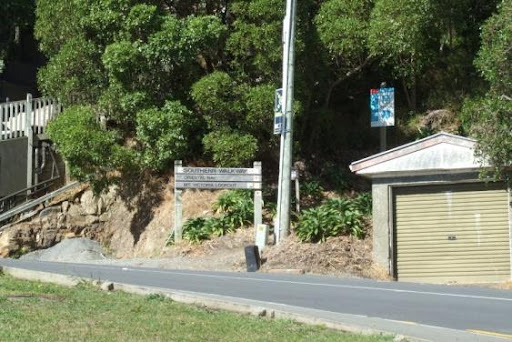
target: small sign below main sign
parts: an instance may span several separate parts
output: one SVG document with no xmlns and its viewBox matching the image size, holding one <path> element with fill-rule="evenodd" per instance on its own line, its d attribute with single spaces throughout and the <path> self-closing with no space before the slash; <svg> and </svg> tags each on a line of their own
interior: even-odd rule
<svg viewBox="0 0 512 342">
<path fill-rule="evenodd" d="M 280 89 L 276 89 L 275 93 L 274 112 L 274 134 L 282 134 L 284 125 L 283 104 L 282 100 L 283 92 L 283 88 L 278 88 Z"/>
<path fill-rule="evenodd" d="M 261 190 L 262 188 L 261 182 L 198 182 L 175 181 L 175 187 L 178 189 L 244 189 Z"/>
<path fill-rule="evenodd" d="M 370 92 L 371 121 L 371 127 L 383 127 L 394 126 L 394 88 L 381 88 L 377 89 L 371 89 Z"/>
</svg>

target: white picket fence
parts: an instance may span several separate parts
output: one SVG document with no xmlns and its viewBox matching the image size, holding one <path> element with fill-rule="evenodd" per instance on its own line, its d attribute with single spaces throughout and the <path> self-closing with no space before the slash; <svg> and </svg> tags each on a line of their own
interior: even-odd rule
<svg viewBox="0 0 512 342">
<path fill-rule="evenodd" d="M 62 106 L 54 100 L 47 98 L 40 98 L 32 99 L 31 95 L 27 95 L 27 100 L 3 103 L 0 103 L 0 141 L 12 139 L 27 136 L 28 128 L 31 127 L 34 134 L 41 134 L 45 133 L 48 122 L 55 118 L 62 110 Z M 27 118 L 27 108 L 29 113 Z M 30 120 L 30 125 L 27 121 Z"/>
</svg>

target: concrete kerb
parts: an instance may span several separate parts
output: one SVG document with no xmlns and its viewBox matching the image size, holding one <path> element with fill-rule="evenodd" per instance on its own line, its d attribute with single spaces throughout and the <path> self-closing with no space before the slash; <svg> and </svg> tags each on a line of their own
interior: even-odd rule
<svg viewBox="0 0 512 342">
<path fill-rule="evenodd" d="M 242 314 L 246 314 L 255 316 L 290 320 L 309 325 L 320 325 L 330 329 L 346 332 L 363 334 L 368 335 L 394 335 L 389 332 L 350 325 L 319 318 L 310 315 L 306 315 L 268 307 L 264 305 L 265 303 L 249 300 L 244 300 L 241 302 L 237 299 L 221 296 L 199 294 L 192 292 L 178 291 L 159 288 L 145 287 L 119 283 L 112 283 L 105 280 L 101 282 L 91 279 L 51 273 L 16 268 L 4 266 L 0 266 L 0 272 L 7 274 L 19 279 L 52 283 L 65 286 L 75 286 L 80 283 L 87 282 L 92 284 L 101 288 L 103 283 L 113 284 L 113 289 L 129 293 L 140 295 L 147 295 L 156 294 L 163 295 L 177 302 L 199 306 L 217 310 L 224 310 Z M 417 339 L 407 338 L 411 341 L 421 341 Z"/>
<path fill-rule="evenodd" d="M 393 336 L 397 334 L 391 332 L 351 323 L 346 323 L 326 318 L 321 316 L 329 313 L 319 310 L 294 307 L 282 304 L 261 302 L 253 300 L 214 295 L 200 294 L 193 292 L 171 290 L 160 288 L 147 287 L 118 283 L 113 283 L 105 280 L 100 281 L 92 279 L 23 269 L 4 266 L 0 266 L 0 271 L 16 278 L 35 281 L 48 282 L 66 286 L 75 286 L 80 283 L 90 283 L 98 287 L 107 282 L 114 285 L 112 289 L 139 295 L 147 295 L 156 294 L 163 295 L 177 302 L 194 305 L 211 309 L 228 311 L 273 319 L 283 319 L 305 324 L 323 326 L 330 329 L 351 333 L 367 335 L 382 335 Z M 428 341 L 414 337 L 402 335 L 405 340 L 413 342 Z"/>
<path fill-rule="evenodd" d="M 65 286 L 72 287 L 77 285 L 85 280 L 78 277 L 69 276 L 67 275 L 55 274 L 44 272 L 28 270 L 17 268 L 10 267 L 6 266 L 2 266 L 1 269 L 2 273 L 10 275 L 16 278 L 28 280 L 33 281 L 37 281 L 53 283 Z"/>
</svg>

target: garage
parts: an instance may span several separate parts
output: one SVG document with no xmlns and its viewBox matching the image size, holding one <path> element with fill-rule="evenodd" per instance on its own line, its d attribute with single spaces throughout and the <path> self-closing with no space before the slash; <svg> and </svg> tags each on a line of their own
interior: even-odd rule
<svg viewBox="0 0 512 342">
<path fill-rule="evenodd" d="M 397 188 L 394 192 L 395 222 L 396 277 L 400 280 L 435 282 L 454 282 L 505 281 L 510 278 L 510 244 L 508 218 L 508 192 L 503 184 L 491 184 L 471 183 L 450 185 Z"/>
<path fill-rule="evenodd" d="M 350 167 L 352 172 L 372 179 L 374 239 L 373 261 L 388 269 L 389 274 L 399 281 L 407 281 L 433 283 L 470 283 L 507 281 L 511 279 L 511 230 L 509 189 L 505 183 L 480 180 L 479 174 L 482 166 L 474 156 L 476 141 L 443 132 L 352 163 Z"/>
</svg>

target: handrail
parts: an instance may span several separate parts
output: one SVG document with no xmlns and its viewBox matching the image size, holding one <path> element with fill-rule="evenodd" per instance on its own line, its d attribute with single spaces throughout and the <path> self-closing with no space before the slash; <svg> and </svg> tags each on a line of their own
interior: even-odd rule
<svg viewBox="0 0 512 342">
<path fill-rule="evenodd" d="M 51 199 L 57 195 L 73 188 L 79 185 L 81 183 L 76 181 L 58 189 L 50 193 L 16 207 L 0 215 L 0 222 L 4 221 L 31 208 Z M 0 227 L 0 231 L 1 231 L 8 227 Z"/>
</svg>

